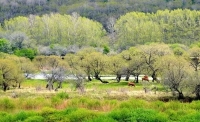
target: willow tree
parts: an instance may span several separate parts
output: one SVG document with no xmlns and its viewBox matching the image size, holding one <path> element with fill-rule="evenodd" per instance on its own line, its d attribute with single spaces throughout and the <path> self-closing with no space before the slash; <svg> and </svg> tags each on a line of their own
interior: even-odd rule
<svg viewBox="0 0 200 122">
<path fill-rule="evenodd" d="M 103 27 L 99 22 L 91 20 L 87 18 L 79 16 L 76 12 L 71 15 L 50 14 L 46 14 L 41 16 L 33 15 L 28 16 L 30 17 L 16 17 L 12 19 L 8 20 L 4 22 L 4 26 L 2 29 L 3 35 L 10 40 L 13 38 L 8 38 L 9 37 L 15 37 L 20 34 L 24 34 L 23 38 L 24 37 L 27 37 L 25 43 L 26 41 L 25 46 L 30 46 L 34 49 L 35 45 L 49 46 L 53 44 L 57 44 L 62 45 L 66 47 L 73 45 L 75 45 L 79 47 L 86 46 L 90 46 L 97 47 L 102 46 L 102 42 L 103 42 L 107 43 L 102 39 L 105 35 L 106 33 Z"/>
<path fill-rule="evenodd" d="M 85 91 L 85 86 L 84 84 L 86 80 L 86 75 L 87 75 L 84 71 L 84 67 L 83 69 L 80 63 L 80 59 L 81 60 L 80 56 L 76 54 L 68 54 L 65 57 L 65 61 L 69 64 L 69 68 L 68 72 L 69 71 L 68 73 L 70 74 L 70 76 L 74 78 L 72 81 L 72 83 L 75 87 L 75 89 L 79 89 L 81 93 L 84 93 Z"/>
<path fill-rule="evenodd" d="M 91 64 L 89 63 L 91 54 L 92 53 L 97 51 L 93 48 L 85 48 L 77 52 L 78 59 L 79 61 L 78 60 L 78 65 L 80 65 L 80 67 L 85 73 L 86 75 L 87 73 L 88 80 L 91 81 L 92 81 L 91 75 L 93 75 L 94 74 L 92 68 Z"/>
<path fill-rule="evenodd" d="M 190 63 L 191 65 L 194 69 L 196 71 L 200 70 L 200 48 L 198 47 L 194 47 L 188 50 L 190 51 L 188 51 L 190 58 L 189 56 L 190 60 Z"/>
<path fill-rule="evenodd" d="M 63 83 L 66 77 L 66 73 L 68 65 L 68 64 L 59 57 L 57 56 L 39 56 L 34 59 L 35 63 L 44 75 L 47 81 L 46 89 L 47 87 L 49 90 L 53 90 L 54 88 L 54 83 L 57 82 L 58 84 L 57 88 L 55 90 L 59 88 L 62 88 L 62 81 Z"/>
<path fill-rule="evenodd" d="M 88 61 L 87 63 L 91 65 L 91 70 L 93 71 L 94 75 L 94 77 L 98 80 L 100 80 L 103 84 L 104 82 L 100 77 L 100 73 L 101 75 L 104 71 L 105 73 L 108 66 L 108 59 L 107 55 L 103 55 L 102 53 L 98 52 L 94 52 L 90 54 L 88 58 L 87 56 L 88 60 Z"/>
<path fill-rule="evenodd" d="M 116 79 L 118 83 L 121 81 L 121 78 L 123 74 L 123 70 L 125 63 L 125 61 L 119 56 L 121 55 L 112 55 L 114 56 L 109 56 L 109 65 L 108 63 L 109 68 L 109 72 L 112 74 L 116 75 Z"/>
<path fill-rule="evenodd" d="M 177 92 L 178 94 L 178 98 L 180 99 L 184 98 L 184 92 L 187 92 L 187 87 L 189 87 L 191 83 L 190 79 L 189 79 L 191 68 L 189 67 L 189 63 L 184 59 L 180 57 L 168 56 L 164 56 L 166 57 L 162 58 L 162 62 L 161 62 L 163 67 L 162 76 L 163 82 L 162 80 L 163 85 L 167 86 L 172 92 L 175 96 Z"/>
<path fill-rule="evenodd" d="M 199 26 L 200 26 L 198 21 L 200 16 L 200 12 L 198 11 L 186 9 L 182 10 L 183 9 L 177 9 L 175 10 L 160 10 L 158 11 L 154 14 L 152 14 L 152 17 L 155 23 L 158 23 L 162 33 L 162 42 L 169 43 L 180 43 L 184 44 L 189 45 L 194 42 L 198 41 L 200 36 L 199 35 Z"/>
<path fill-rule="evenodd" d="M 16 83 L 24 81 L 23 80 L 23 74 L 19 67 L 18 66 L 14 61 L 7 59 L 0 59 L 0 84 L 2 85 L 3 91 L 5 91 L 12 85 L 16 85 Z"/>
<path fill-rule="evenodd" d="M 130 12 L 132 13 L 128 13 L 125 15 L 120 17 L 117 21 L 115 25 L 116 34 L 117 38 L 116 47 L 120 48 L 121 49 L 126 49 L 137 44 L 143 44 L 147 42 L 157 42 L 161 41 L 161 31 L 159 27 L 158 23 L 156 23 L 152 20 L 151 19 L 149 14 L 147 14 L 140 12 Z"/>
<path fill-rule="evenodd" d="M 161 67 L 160 68 L 158 64 L 157 66 L 157 61 L 163 56 L 167 55 L 171 55 L 172 53 L 168 45 L 161 43 L 153 43 L 149 45 L 143 45 L 138 47 L 141 51 L 141 55 L 144 61 L 148 67 L 147 71 L 148 70 L 149 70 L 151 74 L 152 79 L 153 77 L 153 82 L 156 81 L 160 81 L 157 78 L 158 73 Z"/>
</svg>

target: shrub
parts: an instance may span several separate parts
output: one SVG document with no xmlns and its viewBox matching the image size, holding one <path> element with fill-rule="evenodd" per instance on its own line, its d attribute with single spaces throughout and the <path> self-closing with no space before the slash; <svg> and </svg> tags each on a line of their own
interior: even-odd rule
<svg viewBox="0 0 200 122">
<path fill-rule="evenodd" d="M 197 113 L 194 113 L 187 115 L 181 119 L 181 121 L 188 122 L 199 122 L 200 120 L 200 113 L 199 112 L 195 112 Z"/>
<path fill-rule="evenodd" d="M 155 101 L 154 103 L 153 101 L 151 108 L 154 109 L 161 111 L 163 111 L 167 109 L 164 102 L 160 101 Z"/>
<path fill-rule="evenodd" d="M 93 118 L 97 117 L 97 114 L 91 111 L 84 109 L 79 109 L 76 111 L 74 111 L 67 115 L 66 117 L 69 118 L 70 122 L 81 122 L 85 121 L 89 119 L 93 119 Z"/>
<path fill-rule="evenodd" d="M 130 109 L 126 108 L 121 108 L 123 109 L 118 109 L 113 111 L 108 115 L 109 117 L 114 119 L 114 120 L 122 122 L 129 121 L 130 121 L 131 115 Z"/>
<path fill-rule="evenodd" d="M 22 111 L 18 113 L 13 115 L 13 121 L 25 121 L 28 117 L 35 116 L 38 114 L 35 112 L 30 111 L 28 112 Z"/>
<path fill-rule="evenodd" d="M 90 109 L 96 109 L 100 107 L 101 107 L 101 103 L 97 100 L 90 100 L 89 102 L 88 100 L 87 107 Z"/>
<path fill-rule="evenodd" d="M 0 109 L 5 110 L 13 110 L 15 107 L 14 101 L 12 101 L 12 100 L 8 98 L 3 98 L 5 99 L 1 99 L 0 101 L 1 105 L 0 103 Z"/>
<path fill-rule="evenodd" d="M 12 116 L 9 114 L 5 112 L 0 112 L 0 122 L 12 122 Z"/>
<path fill-rule="evenodd" d="M 84 121 L 86 122 L 117 122 L 117 121 L 110 117 L 104 115 L 100 115 L 102 116 L 99 116 L 95 118 Z"/>
<path fill-rule="evenodd" d="M 69 97 L 69 95 L 65 92 L 59 92 L 61 93 L 57 93 L 56 96 L 57 97 L 61 99 L 68 99 Z"/>
<path fill-rule="evenodd" d="M 62 102 L 62 99 L 58 98 L 60 97 L 54 96 L 51 98 L 51 105 L 54 107 L 58 105 Z"/>
<path fill-rule="evenodd" d="M 152 122 L 163 122 L 167 121 L 167 118 L 165 114 L 161 114 L 153 110 L 149 109 L 144 109 L 140 108 L 138 109 L 134 109 L 122 108 L 124 109 L 115 110 L 110 113 L 109 116 L 114 119 L 114 120 L 123 122 L 126 121 L 136 121 L 147 122 L 145 121 Z"/>
<path fill-rule="evenodd" d="M 189 104 L 189 108 L 199 111 L 200 111 L 200 102 L 198 101 L 191 101 L 193 102 Z"/>
<path fill-rule="evenodd" d="M 176 111 L 171 109 L 169 109 L 164 112 L 168 115 L 168 119 L 172 121 L 180 121 L 179 118 L 180 120 L 180 115 L 178 115 Z"/>
<path fill-rule="evenodd" d="M 131 121 L 135 121 L 148 122 L 166 122 L 167 120 L 167 116 L 164 114 L 162 114 L 154 110 L 150 109 L 134 109 L 136 110 L 132 110 L 131 113 L 132 114 Z"/>
<path fill-rule="evenodd" d="M 28 117 L 24 122 L 43 122 L 44 120 L 45 119 L 41 116 L 30 116 L 32 117 Z"/>
<path fill-rule="evenodd" d="M 45 121 L 49 122 L 50 121 L 56 122 L 57 121 L 70 122 L 69 118 L 66 116 L 73 112 L 77 110 L 76 108 L 67 108 L 67 109 L 60 111 L 55 112 L 53 113 L 52 111 L 52 113 L 45 116 Z"/>
<path fill-rule="evenodd" d="M 26 99 L 26 100 L 22 102 L 24 102 L 23 107 L 25 109 L 29 109 L 27 110 L 32 109 L 36 109 L 38 107 L 37 100 L 31 99 Z"/>
</svg>

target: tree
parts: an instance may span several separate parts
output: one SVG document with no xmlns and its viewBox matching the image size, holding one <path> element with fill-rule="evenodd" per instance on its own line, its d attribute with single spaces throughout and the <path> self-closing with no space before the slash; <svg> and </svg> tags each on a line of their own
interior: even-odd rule
<svg viewBox="0 0 200 122">
<path fill-rule="evenodd" d="M 67 54 L 65 57 L 65 59 L 68 63 L 70 68 L 69 71 L 70 75 L 73 75 L 70 77 L 74 77 L 75 78 L 72 83 L 75 87 L 75 89 L 79 89 L 81 93 L 84 93 L 85 92 L 84 88 L 85 88 L 84 84 L 86 80 L 85 79 L 86 75 L 82 68 L 82 67 L 79 63 L 79 61 L 80 57 L 78 55 L 74 54 Z M 87 67 L 86 68 L 87 70 Z"/>
<path fill-rule="evenodd" d="M 14 54 L 21 57 L 25 57 L 31 59 L 29 60 L 33 60 L 36 55 L 36 51 L 32 49 L 28 48 L 24 49 L 26 48 L 22 49 L 18 50 L 20 49 L 18 49 L 14 51 Z"/>
<path fill-rule="evenodd" d="M 94 73 L 94 77 L 98 80 L 100 80 L 103 84 L 104 82 L 100 77 L 99 75 L 103 72 L 105 72 L 108 65 L 107 60 L 108 60 L 106 55 L 101 54 L 103 53 L 98 52 L 94 52 L 90 54 L 88 58 L 88 62 L 91 66 L 91 69 Z"/>
<path fill-rule="evenodd" d="M 162 59 L 162 64 L 164 68 L 162 73 L 163 85 L 167 86 L 174 94 L 174 96 L 177 91 L 178 95 L 178 99 L 183 99 L 184 97 L 183 91 L 188 87 L 186 86 L 190 83 L 189 74 L 190 70 L 191 72 L 188 62 L 186 60 L 180 57 L 177 57 L 167 56 Z"/>
<path fill-rule="evenodd" d="M 62 88 L 62 82 L 65 80 L 67 67 L 67 63 L 63 61 L 60 57 L 56 56 L 39 56 L 35 58 L 35 61 L 38 67 L 39 67 L 46 78 L 47 82 L 46 89 L 47 87 L 50 91 L 51 90 L 55 88 L 53 86 L 56 81 L 58 83 L 58 87 L 55 89 Z"/>
<path fill-rule="evenodd" d="M 20 57 L 18 61 L 17 62 L 17 63 L 20 67 L 22 72 L 25 74 L 25 78 L 29 78 L 33 76 L 34 76 L 34 75 L 37 71 L 36 67 L 30 59 L 24 57 Z"/>
<path fill-rule="evenodd" d="M 124 60 L 118 55 L 113 55 L 115 56 L 109 56 L 109 69 L 112 74 L 116 75 L 116 79 L 118 83 L 121 81 L 122 74 L 123 76 L 122 70 L 125 64 Z"/>
<path fill-rule="evenodd" d="M 20 82 L 23 81 L 23 76 L 22 72 L 19 68 L 17 64 L 15 62 L 8 59 L 0 59 L 0 84 L 2 85 L 3 89 L 3 91 L 6 91 L 9 87 L 10 86 Z"/>
<path fill-rule="evenodd" d="M 4 39 L 0 39 L 0 52 L 9 53 L 11 52 L 11 47 L 9 42 L 7 41 L 9 40 Z"/>
<path fill-rule="evenodd" d="M 189 49 L 190 63 L 192 67 L 193 67 L 195 71 L 198 71 L 200 66 L 200 48 L 198 47 L 194 47 L 190 49 Z"/>
<path fill-rule="evenodd" d="M 156 62 L 157 61 L 163 56 L 172 54 L 170 49 L 168 45 L 161 43 L 153 43 L 149 45 L 144 45 L 137 47 L 141 50 L 141 54 L 144 61 L 148 67 L 148 71 L 149 69 L 151 73 L 151 77 L 153 78 L 153 82 L 155 81 L 159 82 L 159 80 L 157 78 L 157 74 L 159 70 L 161 67 L 158 66 Z"/>
<path fill-rule="evenodd" d="M 88 80 L 91 81 L 92 81 L 91 75 L 93 74 L 92 67 L 90 63 L 89 64 L 91 52 L 92 53 L 97 51 L 93 48 L 85 48 L 77 52 L 77 57 L 78 55 L 77 59 L 78 57 L 77 65 L 79 65 L 81 69 L 85 72 L 86 75 L 87 73 Z"/>
<path fill-rule="evenodd" d="M 192 89 L 192 93 L 195 93 L 197 101 L 198 100 L 200 100 L 200 80 L 199 73 L 200 72 L 196 71 L 192 73 L 194 74 L 191 75 L 190 81 L 191 79 L 191 84 L 190 85 Z"/>
</svg>

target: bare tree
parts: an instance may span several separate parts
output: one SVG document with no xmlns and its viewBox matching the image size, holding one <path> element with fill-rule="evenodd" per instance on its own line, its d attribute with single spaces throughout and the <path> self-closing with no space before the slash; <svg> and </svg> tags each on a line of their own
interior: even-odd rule
<svg viewBox="0 0 200 122">
<path fill-rule="evenodd" d="M 154 81 L 160 82 L 159 81 L 157 78 L 157 74 L 160 69 L 161 68 L 157 65 L 156 61 L 162 57 L 162 56 L 169 55 L 172 53 L 168 45 L 160 43 L 154 43 L 150 45 L 144 45 L 139 47 L 139 49 L 143 50 L 142 51 L 141 54 L 143 59 L 146 63 L 148 67 L 151 72 L 151 77 L 154 79 L 151 81 L 155 82 Z"/>
<path fill-rule="evenodd" d="M 54 88 L 54 86 L 53 86 L 56 81 L 58 83 L 58 87 L 55 89 L 62 88 L 62 83 L 65 79 L 66 75 L 67 63 L 62 60 L 59 56 L 38 56 L 40 57 L 36 57 L 35 60 L 36 64 L 40 69 L 46 78 L 47 82 L 46 88 L 50 89 L 48 90 L 53 90 Z"/>
<path fill-rule="evenodd" d="M 200 48 L 198 47 L 194 47 L 189 50 L 190 59 L 190 63 L 192 67 L 193 67 L 195 71 L 198 71 L 200 66 Z"/>
<path fill-rule="evenodd" d="M 165 67 L 165 69 L 163 71 L 163 75 L 162 77 L 163 81 L 163 85 L 167 86 L 170 90 L 171 88 L 172 93 L 178 93 L 178 99 L 183 99 L 184 97 L 183 91 L 187 88 L 187 84 L 189 81 L 189 70 L 190 72 L 189 64 L 183 59 L 179 57 L 180 58 L 170 57 L 172 58 L 168 57 L 164 59 L 163 60 L 163 67 Z"/>
</svg>

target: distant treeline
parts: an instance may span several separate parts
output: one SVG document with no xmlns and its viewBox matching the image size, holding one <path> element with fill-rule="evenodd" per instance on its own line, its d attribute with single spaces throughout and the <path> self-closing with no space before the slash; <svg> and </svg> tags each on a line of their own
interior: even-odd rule
<svg viewBox="0 0 200 122">
<path fill-rule="evenodd" d="M 162 10 L 169 9 L 167 10 L 182 9 L 199 10 L 200 8 L 200 0 L 0 0 L 0 22 L 3 22 L 4 20 L 12 18 L 18 16 L 27 16 L 31 14 L 38 15 L 48 14 L 51 13 L 70 14 L 74 12 L 76 12 L 85 17 L 101 22 L 106 29 L 107 25 L 107 20 L 111 17 L 117 18 L 122 15 L 129 12 L 134 11 L 138 11 L 146 13 L 150 13 L 155 12 L 158 10 Z"/>
<path fill-rule="evenodd" d="M 175 10 L 160 10 L 155 13 L 131 12 L 126 14 L 118 19 L 111 18 L 107 21 L 108 27 L 108 33 L 101 23 L 92 20 L 87 18 L 83 17 L 76 13 L 72 13 L 72 15 L 50 14 L 46 14 L 42 16 L 34 15 L 30 15 L 27 17 L 19 16 L 5 21 L 0 28 L 0 37 L 4 40 L 0 40 L 0 44 L 2 48 L 1 51 L 6 52 L 12 52 L 16 50 L 20 50 L 25 48 L 29 48 L 38 50 L 42 54 L 57 54 L 65 54 L 68 52 L 75 52 L 81 48 L 91 46 L 89 47 L 105 48 L 103 49 L 109 48 L 116 51 L 120 51 L 128 49 L 130 47 L 135 46 L 139 44 L 141 45 L 154 42 L 163 42 L 167 44 L 171 44 L 178 43 L 183 44 L 188 46 L 192 44 L 200 41 L 200 11 L 185 9 L 179 9 Z"/>
</svg>

